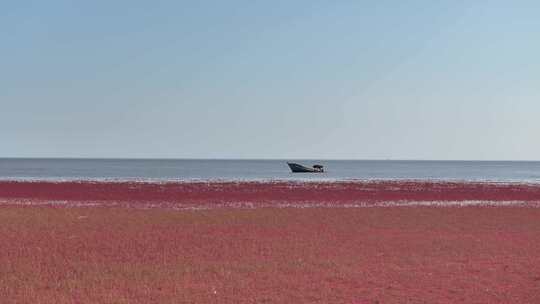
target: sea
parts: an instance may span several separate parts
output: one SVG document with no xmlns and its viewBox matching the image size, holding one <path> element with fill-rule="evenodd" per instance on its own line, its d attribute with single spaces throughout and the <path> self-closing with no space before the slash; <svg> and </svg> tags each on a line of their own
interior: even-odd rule
<svg viewBox="0 0 540 304">
<path fill-rule="evenodd" d="M 0 180 L 37 180 L 60 181 L 74 180 L 141 181 L 291 181 L 343 181 L 366 180 L 425 180 L 458 181 L 517 182 L 540 183 L 540 161 L 459 161 L 375 160 L 309 160 L 289 159 L 278 160 L 188 159 L 52 159 L 0 158 Z M 287 161 L 295 162 L 308 166 L 319 163 L 325 167 L 325 173 L 291 173 L 287 165 Z"/>
</svg>

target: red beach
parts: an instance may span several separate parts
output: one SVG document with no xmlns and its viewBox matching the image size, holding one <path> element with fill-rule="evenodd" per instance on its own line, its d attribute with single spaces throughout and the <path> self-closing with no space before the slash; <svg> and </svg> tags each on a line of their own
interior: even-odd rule
<svg viewBox="0 0 540 304">
<path fill-rule="evenodd" d="M 536 303 L 540 302 L 540 210 L 540 184 L 517 184 L 401 181 L 318 183 L 257 182 L 232 183 L 54 182 L 0 182 L 0 297 L 12 303 Z"/>
</svg>

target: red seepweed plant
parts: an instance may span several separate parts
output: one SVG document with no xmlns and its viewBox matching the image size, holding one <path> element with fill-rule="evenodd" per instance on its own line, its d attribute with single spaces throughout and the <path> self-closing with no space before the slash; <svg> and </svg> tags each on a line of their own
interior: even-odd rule
<svg viewBox="0 0 540 304">
<path fill-rule="evenodd" d="M 182 182 L 158 183 L 136 182 L 18 182 L 2 181 L 0 185 L 0 202 L 22 204 L 90 205 L 148 208 L 204 208 L 227 207 L 306 207 L 315 206 L 335 207 L 413 205 L 431 205 L 504 204 L 538 205 L 540 201 L 540 184 L 518 184 L 412 181 L 397 181 L 315 182 L 300 183 L 296 182 Z"/>
<path fill-rule="evenodd" d="M 89 182 L 0 182 L 0 303 L 431 303 L 540 303 L 540 208 L 536 208 L 540 199 L 540 185 L 395 181 L 373 182 L 307 183 L 167 183 Z M 86 208 L 58 208 L 50 206 L 84 207 Z M 455 205 L 464 208 L 438 207 Z"/>
</svg>

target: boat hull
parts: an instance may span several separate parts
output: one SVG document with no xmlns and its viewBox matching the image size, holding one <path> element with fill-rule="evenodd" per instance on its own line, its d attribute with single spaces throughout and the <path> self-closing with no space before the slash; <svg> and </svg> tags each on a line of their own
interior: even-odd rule
<svg viewBox="0 0 540 304">
<path fill-rule="evenodd" d="M 320 169 L 312 168 L 304 166 L 299 164 L 293 163 L 287 163 L 289 167 L 293 173 L 322 173 L 324 172 L 322 168 Z"/>
</svg>

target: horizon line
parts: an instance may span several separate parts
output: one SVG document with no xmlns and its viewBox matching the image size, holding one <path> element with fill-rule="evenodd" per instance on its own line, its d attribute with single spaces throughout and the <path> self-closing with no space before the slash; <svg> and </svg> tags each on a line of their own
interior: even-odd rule
<svg viewBox="0 0 540 304">
<path fill-rule="evenodd" d="M 244 160 L 249 161 L 281 161 L 294 160 L 317 161 L 417 161 L 460 162 L 458 161 L 467 162 L 540 162 L 540 160 L 516 159 L 486 159 L 482 160 L 476 159 L 426 159 L 404 158 L 293 158 L 226 158 L 207 158 L 185 157 L 173 158 L 175 157 L 82 157 L 78 156 L 58 157 L 22 157 L 0 156 L 0 159 L 8 160 L 9 159 L 32 160 L 197 160 L 220 161 L 240 161 Z"/>
</svg>

